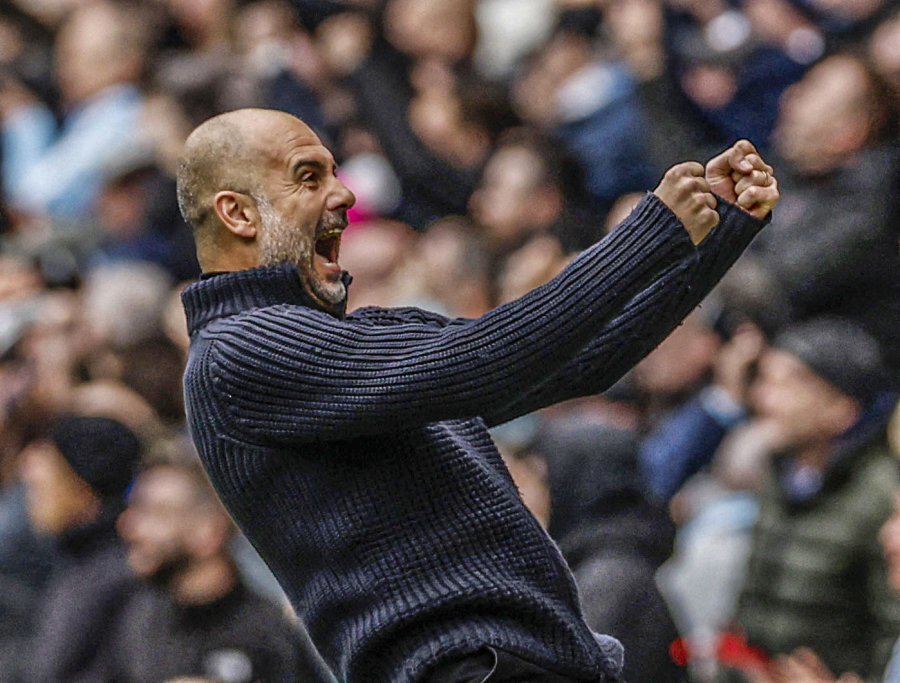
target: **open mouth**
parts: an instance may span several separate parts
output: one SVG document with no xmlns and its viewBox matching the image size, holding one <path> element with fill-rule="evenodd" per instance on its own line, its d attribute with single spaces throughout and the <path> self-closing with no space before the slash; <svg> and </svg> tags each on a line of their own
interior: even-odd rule
<svg viewBox="0 0 900 683">
<path fill-rule="evenodd" d="M 318 263 L 324 271 L 322 274 L 326 276 L 331 275 L 335 273 L 340 274 L 340 267 L 338 263 L 340 248 L 342 230 L 328 230 L 318 237 L 315 243 L 315 251 Z"/>
</svg>

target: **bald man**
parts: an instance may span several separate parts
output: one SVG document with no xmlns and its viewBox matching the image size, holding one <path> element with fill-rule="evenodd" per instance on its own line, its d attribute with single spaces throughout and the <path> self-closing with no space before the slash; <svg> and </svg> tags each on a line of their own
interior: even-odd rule
<svg viewBox="0 0 900 683">
<path fill-rule="evenodd" d="M 192 339 L 184 386 L 190 428 L 209 475 L 230 512 L 274 572 L 327 662 L 341 681 L 619 681 L 623 655 L 617 640 L 590 632 L 582 617 L 572 576 L 555 545 L 524 506 L 486 428 L 562 400 L 604 390 L 652 348 L 697 304 L 763 225 L 779 194 L 772 172 L 748 141 L 738 142 L 706 165 L 690 162 L 674 166 L 616 230 L 578 257 L 552 282 L 477 319 L 452 320 L 418 309 L 361 309 L 345 315 L 347 276 L 338 264 L 341 233 L 354 197 L 336 176 L 333 156 L 305 124 L 285 114 L 266 110 L 239 110 L 205 121 L 187 140 L 178 178 L 180 207 L 195 230 L 203 277 L 183 294 Z"/>
</svg>

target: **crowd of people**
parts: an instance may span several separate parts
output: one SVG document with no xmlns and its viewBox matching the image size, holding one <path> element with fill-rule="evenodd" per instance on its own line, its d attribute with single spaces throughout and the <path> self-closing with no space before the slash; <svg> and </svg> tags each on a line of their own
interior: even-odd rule
<svg viewBox="0 0 900 683">
<path fill-rule="evenodd" d="M 888 0 L 10 0 L 0 9 L 0 681 L 333 680 L 302 623 L 294 619 L 277 585 L 216 500 L 187 438 L 181 380 L 189 341 L 179 293 L 199 272 L 191 230 L 177 212 L 176 162 L 189 131 L 211 116 L 240 107 L 273 108 L 299 116 L 334 152 L 340 178 L 357 196 L 341 246 L 341 265 L 350 271 L 349 306 L 412 306 L 473 319 L 551 279 L 576 254 L 615 228 L 672 163 L 707 158 L 743 136 L 752 140 L 776 169 L 783 198 L 770 222 L 709 297 L 648 357 L 604 395 L 570 401 L 492 430 L 525 503 L 556 541 L 575 575 L 588 625 L 623 641 L 627 681 L 900 681 L 900 392 L 900 233 L 898 127 L 900 102 L 900 11 Z"/>
</svg>

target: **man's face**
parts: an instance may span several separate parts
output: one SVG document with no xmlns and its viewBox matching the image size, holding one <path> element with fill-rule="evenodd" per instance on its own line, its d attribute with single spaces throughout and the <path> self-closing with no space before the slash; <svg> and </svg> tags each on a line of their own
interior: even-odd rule
<svg viewBox="0 0 900 683">
<path fill-rule="evenodd" d="M 846 423 L 848 398 L 832 385 L 814 372 L 795 356 L 776 348 L 768 351 L 760 361 L 758 377 L 752 389 L 753 406 L 758 416 L 776 427 L 782 444 L 786 447 L 796 447 L 829 440 L 837 436 L 850 426 Z"/>
<path fill-rule="evenodd" d="M 31 443 L 21 454 L 21 475 L 26 487 L 26 500 L 30 518 L 36 530 L 46 534 L 58 535 L 67 530 L 90 522 L 99 514 L 100 501 L 85 481 L 79 477 L 52 442 L 43 440 Z"/>
<path fill-rule="evenodd" d="M 258 243 L 260 265 L 295 264 L 306 289 L 320 303 L 327 306 L 339 305 L 347 294 L 341 277 L 342 270 L 338 263 L 341 235 L 347 224 L 347 211 L 355 202 L 354 194 L 336 177 L 333 157 L 310 129 L 298 120 L 285 117 L 283 126 L 275 126 L 265 139 L 263 149 L 271 149 L 263 178 L 264 197 L 256 198 L 261 221 Z"/>
<path fill-rule="evenodd" d="M 118 519 L 117 528 L 127 547 L 127 560 L 134 573 L 144 579 L 163 583 L 176 571 L 190 563 L 189 536 L 196 522 L 194 490 L 187 476 L 176 470 L 164 467 L 156 467 L 141 474 L 136 481 L 127 508 Z"/>
<path fill-rule="evenodd" d="M 846 157 L 849 151 L 841 146 L 841 141 L 845 139 L 847 130 L 857 124 L 866 94 L 866 76 L 864 70 L 855 60 L 845 57 L 831 57 L 812 68 L 802 80 L 787 89 L 782 98 L 774 138 L 779 154 L 792 163 L 801 171 L 816 172 L 829 170 Z"/>
<path fill-rule="evenodd" d="M 500 244 L 515 243 L 523 233 L 534 227 L 535 215 L 533 202 L 540 186 L 541 162 L 533 152 L 523 147 L 510 146 L 500 150 L 491 157 L 484 171 L 481 183 L 470 201 L 470 210 L 491 241 Z"/>
<path fill-rule="evenodd" d="M 893 514 L 880 529 L 879 538 L 888 567 L 888 578 L 894 590 L 900 592 L 900 494 L 895 499 Z"/>
</svg>

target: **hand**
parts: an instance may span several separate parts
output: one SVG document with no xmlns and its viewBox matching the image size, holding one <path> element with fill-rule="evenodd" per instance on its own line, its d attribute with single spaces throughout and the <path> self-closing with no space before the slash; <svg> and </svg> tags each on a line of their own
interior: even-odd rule
<svg viewBox="0 0 900 683">
<path fill-rule="evenodd" d="M 737 205 L 758 219 L 764 218 L 778 202 L 780 196 L 773 168 L 763 160 L 752 143 L 744 139 L 738 141 L 731 147 L 707 162 L 705 174 L 712 191 L 724 200 Z"/>
<path fill-rule="evenodd" d="M 734 203 L 756 218 L 761 219 L 765 218 L 778 202 L 780 198 L 780 194 L 776 177 L 769 171 L 754 170 L 750 173 L 742 175 L 736 172 L 732 175 L 735 180 L 735 192 L 738 198 Z"/>
<path fill-rule="evenodd" d="M 684 226 L 694 244 L 699 244 L 719 222 L 719 216 L 716 210 L 717 202 L 711 190 L 710 184 L 704 176 L 704 166 L 697 162 L 690 161 L 678 164 L 667 170 L 661 181 L 654 191 L 655 195 L 674 212 Z"/>
<path fill-rule="evenodd" d="M 778 657 L 770 667 L 770 680 L 776 683 L 862 683 L 860 679 L 853 674 L 845 673 L 838 678 L 832 674 L 815 653 L 807 648 L 799 648 L 790 655 Z"/>
</svg>

